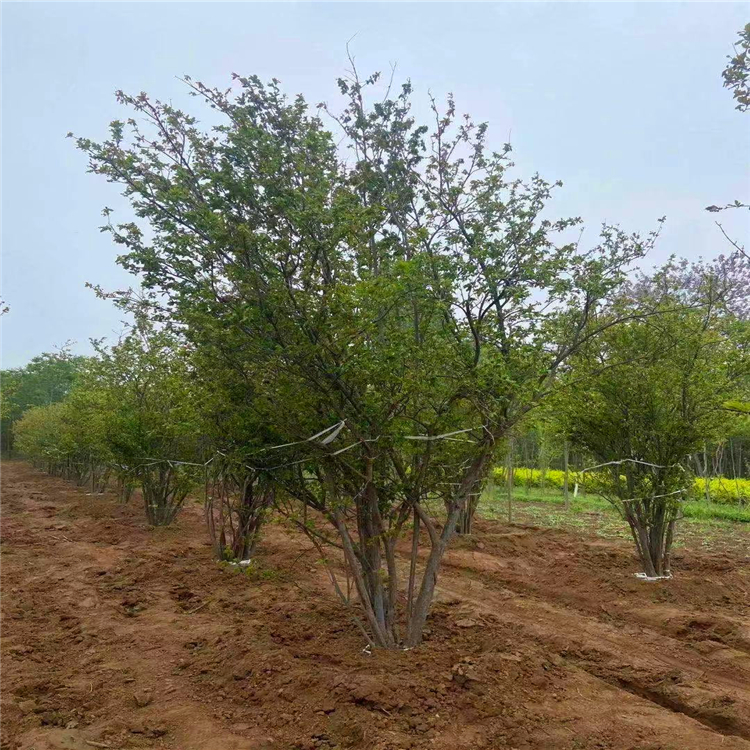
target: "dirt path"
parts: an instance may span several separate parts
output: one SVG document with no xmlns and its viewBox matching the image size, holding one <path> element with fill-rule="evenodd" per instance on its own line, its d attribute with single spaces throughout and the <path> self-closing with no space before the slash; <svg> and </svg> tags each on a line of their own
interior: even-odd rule
<svg viewBox="0 0 750 750">
<path fill-rule="evenodd" d="M 170 732 L 177 746 L 201 749 L 249 750 L 259 745 L 233 733 L 196 699 L 194 688 L 174 670 L 186 653 L 183 644 L 187 615 L 176 616 L 170 595 L 155 598 L 138 587 L 139 547 L 152 543 L 145 528 L 137 538 L 128 538 L 119 527 L 120 519 L 106 520 L 81 489 L 35 474 L 22 465 L 12 463 L 3 465 L 2 529 L 3 549 L 3 725 L 12 748 L 14 725 L 40 725 L 16 736 L 19 748 L 88 750 L 101 732 L 83 732 L 84 724 L 99 725 L 103 718 L 107 735 L 122 736 L 146 745 Z M 167 532 L 158 542 L 171 541 Z"/>
<path fill-rule="evenodd" d="M 721 557 L 685 552 L 676 565 L 686 572 L 670 584 L 647 587 L 633 580 L 626 549 L 566 534 L 482 524 L 478 534 L 450 553 L 424 647 L 414 652 L 364 654 L 361 639 L 326 586 L 324 573 L 306 541 L 280 527 L 268 528 L 258 565 L 248 576 L 212 562 L 198 508 L 187 508 L 174 529 L 151 530 L 143 523 L 139 507 L 123 507 L 13 461 L 2 466 L 2 749 L 22 750 L 159 747 L 193 750 L 267 750 L 359 747 L 386 750 L 425 748 L 684 750 L 750 748 L 748 550 Z M 536 550 L 530 566 L 527 547 Z"/>
</svg>

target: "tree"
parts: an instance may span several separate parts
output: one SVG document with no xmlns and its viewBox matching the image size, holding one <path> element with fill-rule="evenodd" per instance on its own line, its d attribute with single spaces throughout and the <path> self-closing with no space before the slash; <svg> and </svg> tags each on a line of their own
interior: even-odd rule
<svg viewBox="0 0 750 750">
<path fill-rule="evenodd" d="M 324 107 L 338 132 L 335 138 L 300 97 L 288 101 L 276 80 L 265 86 L 256 78 L 235 77 L 236 91 L 222 91 L 185 79 L 191 93 L 222 115 L 222 124 L 205 133 L 192 116 L 143 95 L 117 95 L 140 119 L 111 123 L 109 140 L 99 143 L 80 137 L 76 144 L 88 155 L 90 170 L 123 187 L 138 220 L 114 225 L 107 209 L 107 229 L 126 250 L 119 262 L 142 277 L 154 300 L 151 315 L 180 328 L 203 363 L 211 362 L 242 423 L 258 426 L 244 463 L 275 482 L 282 507 L 317 544 L 337 546 L 353 579 L 368 639 L 382 647 L 418 645 L 435 589 L 440 562 L 471 497 L 479 492 L 501 440 L 523 415 L 552 391 L 559 366 L 598 332 L 588 324 L 599 305 L 622 281 L 625 267 L 652 243 L 605 225 L 598 245 L 586 250 L 561 238 L 579 221 L 547 219 L 544 207 L 555 186 L 536 175 L 528 182 L 510 178 L 509 144 L 496 154 L 486 147 L 487 127 L 457 116 L 452 98 L 443 114 L 433 101 L 434 125 L 418 125 L 411 113 L 411 84 L 368 104 L 379 76 L 361 80 L 354 70 L 338 84 L 347 104 L 339 113 Z M 401 594 L 397 542 L 411 526 L 412 548 L 405 599 Z M 430 546 L 423 568 L 419 564 L 420 529 L 425 531 Z M 446 517 L 435 519 L 432 502 L 446 509 Z M 336 139 L 350 152 L 344 161 Z"/>
<path fill-rule="evenodd" d="M 37 406 L 43 406 L 59 402 L 69 393 L 78 374 L 86 361 L 85 357 L 72 355 L 70 351 L 70 344 L 66 344 L 55 352 L 42 354 L 33 358 L 29 364 L 21 368 L 3 370 L 0 374 L 2 381 L 2 400 L 0 401 L 2 429 L 1 441 L 3 452 L 10 453 L 13 449 L 13 425 L 27 409 Z"/>
<path fill-rule="evenodd" d="M 91 478 L 92 490 L 102 489 L 97 483 L 97 465 L 108 457 L 101 441 L 101 434 L 97 427 L 103 423 L 103 415 L 95 410 L 89 409 L 92 404 L 69 397 L 63 400 L 43 406 L 36 406 L 26 410 L 13 426 L 13 433 L 18 451 L 39 467 L 54 475 L 58 475 L 83 485 Z"/>
<path fill-rule="evenodd" d="M 612 503 L 629 525 L 645 574 L 650 577 L 670 574 L 670 552 L 680 505 L 692 484 L 687 457 L 727 428 L 728 416 L 722 405 L 735 394 L 747 378 L 747 324 L 728 313 L 726 282 L 709 267 L 699 264 L 692 267 L 671 263 L 651 278 L 641 277 L 606 315 L 621 315 L 635 304 L 642 312 L 630 321 L 611 328 L 576 354 L 565 377 L 567 386 L 557 406 L 573 442 L 589 451 L 600 463 L 586 479 L 587 485 L 595 488 Z"/>
<path fill-rule="evenodd" d="M 173 521 L 200 476 L 196 466 L 200 457 L 198 403 L 191 377 L 189 360 L 183 342 L 168 332 L 156 329 L 147 320 L 139 319 L 131 331 L 116 345 L 108 349 L 97 343 L 98 357 L 92 361 L 76 391 L 71 394 L 71 402 L 95 404 L 101 427 L 97 432 L 124 488 L 135 483 L 140 484 L 147 520 L 153 525 L 168 525 Z"/>
<path fill-rule="evenodd" d="M 747 24 L 738 34 L 739 38 L 735 50 L 735 55 L 729 57 L 729 62 L 722 74 L 724 86 L 730 90 L 736 102 L 736 109 L 745 113 L 750 107 L 750 87 L 749 83 L 750 77 L 750 24 Z"/>
<path fill-rule="evenodd" d="M 229 457 L 221 452 L 215 455 L 206 473 L 205 515 L 215 554 L 219 560 L 243 561 L 250 559 L 259 541 L 262 527 L 275 499 L 275 487 L 270 478 L 252 469 L 235 456 Z"/>
<path fill-rule="evenodd" d="M 29 458 L 37 465 L 46 469 L 51 474 L 70 458 L 65 450 L 65 425 L 64 418 L 66 407 L 62 402 L 43 406 L 36 406 L 26 410 L 14 424 L 13 431 L 16 445 L 21 454 Z"/>
<path fill-rule="evenodd" d="M 724 70 L 722 74 L 725 87 L 731 90 L 736 103 L 736 109 L 745 113 L 750 107 L 750 87 L 748 83 L 750 75 L 750 60 L 748 56 L 750 52 L 750 24 L 747 24 L 739 34 L 738 44 L 735 48 L 735 55 L 729 57 L 730 62 Z M 712 205 L 705 208 L 708 212 L 717 213 L 732 208 L 739 208 L 750 209 L 750 205 L 739 200 L 723 205 Z M 719 228 L 726 239 L 733 247 L 738 256 L 742 257 L 746 262 L 750 257 L 744 247 L 727 235 L 722 226 L 717 222 Z"/>
<path fill-rule="evenodd" d="M 253 455 L 274 439 L 253 407 L 254 386 L 246 371 L 235 369 L 236 357 L 226 357 L 221 350 L 205 345 L 194 351 L 191 359 L 200 403 L 200 420 L 206 489 L 204 511 L 215 555 L 220 560 L 242 561 L 251 558 L 260 539 L 262 527 L 274 503 L 275 486 L 270 476 L 253 466 Z"/>
</svg>

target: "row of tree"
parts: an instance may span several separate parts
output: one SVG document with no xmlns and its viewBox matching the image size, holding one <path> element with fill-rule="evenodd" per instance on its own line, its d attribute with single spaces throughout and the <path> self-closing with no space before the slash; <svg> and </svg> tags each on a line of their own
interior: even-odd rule
<svg viewBox="0 0 750 750">
<path fill-rule="evenodd" d="M 364 577 L 364 514 L 363 499 L 328 486 L 327 462 L 362 449 L 343 419 L 309 436 L 260 431 L 261 422 L 254 416 L 258 394 L 242 410 L 236 400 L 244 390 L 225 390 L 217 376 L 218 364 L 204 365 L 199 351 L 182 336 L 141 317 L 127 336 L 112 348 L 98 347 L 97 356 L 74 360 L 66 355 L 41 359 L 55 368 L 60 393 L 73 369 L 76 381 L 60 401 L 27 409 L 15 426 L 16 448 L 50 473 L 59 474 L 101 491 L 113 483 L 125 501 L 138 486 L 149 523 L 169 524 L 190 492 L 204 486 L 207 521 L 218 559 L 242 560 L 251 555 L 266 513 L 275 506 L 319 545 L 351 543 L 350 568 Z M 746 319 L 733 313 L 731 301 L 748 292 L 725 262 L 710 266 L 668 267 L 653 277 L 623 287 L 606 316 L 598 317 L 599 332 L 564 363 L 546 399 L 513 426 L 515 434 L 544 433 L 570 442 L 584 465 L 607 464 L 587 475 L 587 484 L 613 502 L 630 526 L 647 575 L 665 575 L 669 569 L 669 552 L 680 504 L 692 488 L 690 454 L 707 441 L 737 430 L 739 417 L 724 407 L 728 400 L 747 397 L 749 327 Z M 398 497 L 391 508 L 379 499 L 377 513 L 390 512 L 388 532 L 372 532 L 391 548 L 377 571 L 387 584 L 398 575 L 398 541 L 403 532 L 413 534 L 412 576 L 416 576 L 420 526 L 442 534 L 454 508 L 449 481 L 455 468 L 447 465 L 412 503 Z M 455 423 L 444 433 L 405 435 L 393 447 L 413 459 L 405 472 L 407 480 L 427 452 L 439 452 L 443 460 L 474 449 L 483 429 L 468 430 Z M 469 532 L 485 477 L 480 478 L 461 509 L 459 531 Z M 498 437 L 490 466 L 507 450 L 507 441 Z M 365 462 L 361 486 L 366 492 L 370 481 Z M 337 539 L 321 524 L 327 520 L 335 528 Z M 402 514 L 400 528 L 392 522 L 396 510 Z M 296 482 L 305 482 L 307 495 L 300 493 Z"/>
<path fill-rule="evenodd" d="M 629 267 L 650 249 L 658 232 L 642 237 L 605 225 L 598 239 L 584 248 L 577 219 L 552 219 L 547 204 L 556 186 L 535 175 L 528 182 L 512 176 L 509 144 L 496 153 L 487 148 L 487 126 L 457 115 L 452 97 L 442 109 L 432 101 L 433 123 L 421 125 L 411 111 L 412 85 L 380 92 L 378 76 L 361 79 L 355 70 L 338 84 L 346 103 L 339 112 L 322 105 L 313 113 L 301 97 L 287 98 L 276 83 L 235 76 L 235 86 L 225 92 L 185 78 L 190 91 L 221 123 L 203 130 L 194 116 L 146 96 L 117 95 L 134 116 L 111 124 L 108 140 L 76 139 L 93 172 L 120 186 L 133 207 L 134 220 L 116 224 L 107 208 L 105 228 L 125 250 L 119 262 L 142 279 L 143 293 L 113 295 L 137 319 L 133 331 L 118 346 L 103 350 L 83 369 L 79 384 L 60 406 L 27 412 L 16 429 L 18 448 L 78 477 L 109 465 L 124 488 L 138 482 L 151 522 L 170 522 L 196 478 L 210 486 L 207 514 L 219 555 L 246 555 L 268 506 L 277 507 L 321 548 L 337 547 L 357 594 L 350 602 L 331 567 L 332 582 L 373 645 L 389 648 L 418 645 L 432 601 L 441 561 L 454 533 L 469 531 L 479 495 L 509 436 L 541 409 L 559 421 L 568 436 L 613 471 L 601 470 L 602 489 L 619 502 L 649 574 L 664 573 L 687 456 L 722 427 L 724 401 L 741 396 L 749 330 L 739 308 L 747 301 L 737 258 L 691 267 L 672 263 L 659 274 L 628 284 Z"/>
</svg>

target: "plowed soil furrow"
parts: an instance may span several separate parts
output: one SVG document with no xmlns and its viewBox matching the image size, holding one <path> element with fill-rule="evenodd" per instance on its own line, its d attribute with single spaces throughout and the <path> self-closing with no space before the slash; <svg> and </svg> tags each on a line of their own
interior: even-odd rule
<svg viewBox="0 0 750 750">
<path fill-rule="evenodd" d="M 562 586 L 559 580 L 534 580 L 530 565 L 511 560 L 504 560 L 496 555 L 453 549 L 446 557 L 446 568 L 458 570 L 478 581 L 492 581 L 496 588 L 504 588 L 519 596 L 541 601 L 553 599 L 557 605 L 627 627 L 632 625 L 692 643 L 711 641 L 747 655 L 745 662 L 750 671 L 750 603 L 735 607 L 737 612 L 717 614 L 715 607 L 698 605 L 692 613 L 666 605 L 644 601 L 640 607 L 633 608 L 633 601 L 620 597 L 593 598 L 590 592 L 578 592 L 574 586 Z M 695 583 L 700 586 L 722 588 L 720 582 L 699 578 Z M 750 587 L 750 566 L 742 565 L 741 575 L 746 577 Z M 633 575 L 629 571 L 634 562 L 628 561 L 622 565 L 623 575 Z M 740 590 L 740 598 L 750 602 L 750 593 Z M 652 585 L 648 582 L 637 582 L 640 587 Z M 616 584 L 609 593 L 617 593 Z"/>
<path fill-rule="evenodd" d="M 619 636 L 602 623 L 588 621 L 546 605 L 526 602 L 520 608 L 504 597 L 498 598 L 487 588 L 469 595 L 464 587 L 444 578 L 440 587 L 442 592 L 470 604 L 474 611 L 493 615 L 503 622 L 515 624 L 542 645 L 593 676 L 673 711 L 684 714 L 725 735 L 736 735 L 750 740 L 750 680 L 714 670 L 709 664 L 702 670 L 692 657 L 666 652 L 666 643 L 662 648 L 645 638 L 639 639 L 632 635 Z"/>
<path fill-rule="evenodd" d="M 494 614 L 504 621 L 516 624 L 539 641 L 596 677 L 672 710 L 683 713 L 722 733 L 750 738 L 750 656 L 715 642 L 712 649 L 696 650 L 695 646 L 706 646 L 706 641 L 694 643 L 667 635 L 668 629 L 643 623 L 637 609 L 623 608 L 615 623 L 606 606 L 596 606 L 596 600 L 575 589 L 564 591 L 545 586 L 545 580 L 519 581 L 518 568 L 531 578 L 535 571 L 523 561 L 514 571 L 511 562 L 482 552 L 454 551 L 448 552 L 446 569 L 440 584 L 443 591 L 472 604 L 477 610 Z M 455 575 L 457 570 L 471 572 L 470 578 Z M 644 611 L 654 606 L 644 602 Z"/>
<path fill-rule="evenodd" d="M 485 577 L 483 582 L 472 576 L 470 583 L 448 571 L 442 578 L 441 588 L 463 598 L 471 597 L 474 602 L 481 601 L 485 607 L 497 607 L 496 613 L 515 622 L 526 622 L 539 637 L 548 636 L 563 647 L 572 644 L 582 648 L 601 648 L 623 659 L 632 659 L 635 667 L 648 660 L 662 669 L 685 669 L 692 673 L 714 681 L 717 685 L 750 693 L 750 659 L 745 653 L 714 642 L 714 653 L 702 653 L 695 648 L 695 643 L 670 636 L 658 629 L 640 624 L 636 615 L 631 614 L 631 621 L 612 622 L 607 611 L 603 610 L 593 616 L 584 610 L 540 599 L 540 595 L 518 597 L 513 589 L 497 582 L 493 577 Z M 716 659 L 716 650 L 724 657 Z"/>
</svg>

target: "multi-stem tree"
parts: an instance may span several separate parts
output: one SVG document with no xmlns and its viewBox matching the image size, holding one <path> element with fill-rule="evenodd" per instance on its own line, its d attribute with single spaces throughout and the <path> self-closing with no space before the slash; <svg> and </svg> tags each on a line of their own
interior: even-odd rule
<svg viewBox="0 0 750 750">
<path fill-rule="evenodd" d="M 681 505 L 692 485 L 688 456 L 724 432 L 730 418 L 723 405 L 747 383 L 748 323 L 731 312 L 741 292 L 735 276 L 727 275 L 727 266 L 720 261 L 712 266 L 671 263 L 651 278 L 643 277 L 602 317 L 622 316 L 634 308 L 639 314 L 586 344 L 572 359 L 556 404 L 558 416 L 575 443 L 593 455 L 602 465 L 586 477 L 587 486 L 596 489 L 613 504 L 629 525 L 644 571 L 650 577 L 669 574 L 671 547 Z"/>
<path fill-rule="evenodd" d="M 554 186 L 535 175 L 529 182 L 509 178 L 509 145 L 497 153 L 486 147 L 486 127 L 456 116 L 452 98 L 442 115 L 433 101 L 434 124 L 419 125 L 410 112 L 411 85 L 367 103 L 379 84 L 377 75 L 363 81 L 354 72 L 339 85 L 347 104 L 338 114 L 325 107 L 312 115 L 301 96 L 289 101 L 275 82 L 235 76 L 235 88 L 223 92 L 186 79 L 189 90 L 221 116 L 221 124 L 205 131 L 193 116 L 145 96 L 117 95 L 136 115 L 126 122 L 113 122 L 108 141 L 77 140 L 93 171 L 122 186 L 135 211 L 136 221 L 106 226 L 126 251 L 119 261 L 156 293 L 154 315 L 181 327 L 203 363 L 211 361 L 234 398 L 230 408 L 248 413 L 261 433 L 261 445 L 248 453 L 247 463 L 274 480 L 286 498 L 310 510 L 302 525 L 317 543 L 330 541 L 340 547 L 357 592 L 368 637 L 378 646 L 418 645 L 435 589 L 440 562 L 470 497 L 480 491 L 497 446 L 515 422 L 552 390 L 557 369 L 595 332 L 589 324 L 602 299 L 620 284 L 626 264 L 643 253 L 646 242 L 605 226 L 599 244 L 585 251 L 562 238 L 579 220 L 552 221 L 544 210 Z M 411 563 L 403 571 L 396 543 L 412 527 Z M 422 566 L 419 562 L 420 528 L 431 545 Z M 439 524 L 429 510 L 433 502 L 448 511 Z M 335 134 L 324 127 L 326 112 Z"/>
<path fill-rule="evenodd" d="M 70 402 L 94 403 L 102 425 L 99 431 L 122 486 L 140 484 L 147 520 L 154 525 L 168 525 L 174 520 L 191 488 L 195 485 L 200 473 L 195 466 L 199 459 L 199 428 L 197 394 L 191 378 L 189 359 L 180 340 L 166 331 L 158 331 L 141 317 L 126 337 L 109 349 L 98 344 L 98 357 L 93 359 L 81 378 L 80 387 L 71 394 Z"/>
<path fill-rule="evenodd" d="M 262 527 L 275 500 L 275 485 L 271 478 L 253 469 L 241 460 L 218 453 L 213 458 L 205 471 L 206 491 L 204 512 L 215 555 L 219 560 L 240 561 L 249 559 L 254 552 L 259 541 Z"/>
</svg>

